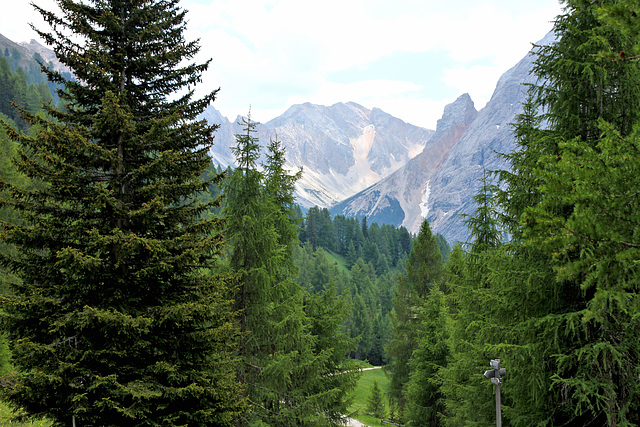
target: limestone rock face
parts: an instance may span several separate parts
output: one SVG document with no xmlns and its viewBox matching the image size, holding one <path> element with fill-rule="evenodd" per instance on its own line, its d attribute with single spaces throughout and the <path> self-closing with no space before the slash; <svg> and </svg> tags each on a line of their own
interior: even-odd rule
<svg viewBox="0 0 640 427">
<path fill-rule="evenodd" d="M 331 209 L 332 213 L 360 217 L 367 216 L 369 222 L 387 223 L 406 226 L 410 229 L 414 229 L 414 222 L 419 227 L 422 218 L 428 210 L 428 206 L 423 205 L 423 198 L 430 193 L 430 181 L 448 157 L 450 152 L 476 118 L 477 112 L 471 99 L 468 94 L 464 94 L 454 102 L 445 107 L 443 117 L 438 121 L 436 131 L 420 154 L 408 161 L 406 165 L 384 179 L 360 193 L 336 205 Z"/>
<path fill-rule="evenodd" d="M 507 165 L 498 153 L 511 153 L 516 147 L 511 125 L 522 111 L 522 104 L 526 99 L 526 83 L 533 83 L 535 78 L 530 73 L 535 57 L 530 53 L 500 78 L 491 99 L 483 109 L 476 113 L 468 95 L 463 95 L 447 107 L 434 135 L 421 153 L 388 177 L 348 199 L 333 206 L 331 213 L 360 217 L 367 216 L 369 222 L 378 222 L 404 226 L 412 232 L 417 233 L 423 219 L 427 218 L 434 232 L 443 234 L 450 243 L 467 241 L 469 233 L 463 221 L 463 214 L 472 214 L 476 207 L 472 197 L 477 193 L 480 179 L 485 171 L 508 169 Z M 553 35 L 549 33 L 538 45 L 553 43 Z"/>
<path fill-rule="evenodd" d="M 298 182 L 296 195 L 299 203 L 305 207 L 317 206 L 328 207 L 376 183 L 404 165 L 423 150 L 433 131 L 409 124 L 378 109 L 369 110 L 355 103 L 339 103 L 328 107 L 307 103 L 292 106 L 282 115 L 266 123 L 257 125 L 257 132 L 261 145 L 266 145 L 270 138 L 278 138 L 286 149 L 287 167 L 294 171 L 303 168 L 303 178 Z M 203 116 L 206 120 L 221 125 L 215 135 L 214 146 L 211 153 L 214 160 L 224 166 L 235 164 L 231 149 L 235 144 L 234 134 L 243 132 L 237 122 L 231 123 L 212 107 L 208 107 Z"/>
<path fill-rule="evenodd" d="M 450 243 L 467 240 L 469 232 L 463 222 L 463 214 L 473 214 L 476 207 L 473 200 L 484 172 L 509 168 L 498 153 L 511 153 L 516 147 L 511 125 L 522 111 L 522 104 L 526 99 L 526 83 L 533 83 L 535 78 L 530 74 L 535 57 L 530 53 L 500 78 L 490 101 L 478 113 L 467 93 L 446 107 L 435 132 L 408 124 L 377 109 L 369 110 L 355 103 L 341 103 L 328 107 L 310 104 L 295 105 L 281 116 L 259 127 L 259 136 L 264 143 L 276 135 L 284 144 L 291 169 L 304 168 L 304 176 L 297 188 L 298 202 L 305 207 L 313 206 L 330 207 L 333 214 L 362 217 L 367 215 L 368 221 L 407 227 L 412 233 L 417 233 L 423 218 L 428 219 L 434 232 L 443 234 Z M 225 132 L 224 127 L 235 128 L 227 121 L 217 133 L 218 146 L 212 154 L 223 165 L 232 164 L 231 152 L 219 143 L 240 130 Z M 550 32 L 538 45 L 553 43 L 554 39 Z M 222 123 L 227 120 L 211 113 L 212 120 Z M 232 140 L 225 143 L 228 148 L 236 143 Z"/>
<path fill-rule="evenodd" d="M 516 147 L 512 125 L 523 110 L 522 104 L 526 101 L 527 96 L 525 83 L 535 83 L 535 77 L 531 73 L 535 57 L 530 53 L 509 70 L 499 79 L 492 97 L 485 107 L 479 112 L 475 120 L 452 149 L 447 158 L 430 181 L 430 191 L 425 203 L 427 211 L 425 215 L 435 232 L 443 234 L 449 242 L 464 241 L 468 240 L 469 232 L 463 221 L 463 214 L 471 214 L 477 209 L 472 197 L 478 192 L 481 179 L 485 170 L 490 171 L 508 169 L 508 165 L 498 153 L 511 153 Z M 553 36 L 549 35 L 537 44 L 547 44 L 553 42 Z M 415 221 L 410 230 L 417 230 Z"/>
</svg>

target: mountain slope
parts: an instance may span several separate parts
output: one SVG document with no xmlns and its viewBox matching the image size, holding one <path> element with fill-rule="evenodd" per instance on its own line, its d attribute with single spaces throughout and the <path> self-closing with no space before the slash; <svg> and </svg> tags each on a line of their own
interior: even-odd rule
<svg viewBox="0 0 640 427">
<path fill-rule="evenodd" d="M 441 233 L 451 242 L 468 240 L 469 232 L 464 224 L 462 214 L 471 215 L 476 207 L 472 198 L 478 191 L 479 181 L 485 170 L 490 171 L 508 169 L 508 165 L 498 153 L 511 153 L 516 147 L 511 125 L 523 110 L 522 106 L 527 97 L 525 84 L 534 82 L 536 78 L 531 73 L 535 56 L 529 53 L 499 79 L 492 97 L 453 149 L 447 159 L 431 181 L 431 191 L 427 205 L 429 210 L 426 217 L 435 231 Z M 554 39 L 550 34 L 536 44 L 550 44 Z M 415 221 L 411 230 L 415 229 Z"/>
<path fill-rule="evenodd" d="M 36 67 L 39 72 L 39 67 L 33 58 L 36 52 L 44 62 L 52 67 L 56 70 L 69 73 L 69 69 L 59 61 L 52 50 L 40 44 L 33 39 L 28 43 L 24 42 L 16 43 L 0 34 L 0 55 L 11 56 L 17 64 L 14 65 L 23 67 L 25 71 L 32 67 Z"/>
<path fill-rule="evenodd" d="M 424 208 L 421 204 L 424 194 L 428 194 L 430 180 L 442 165 L 452 149 L 474 120 L 477 114 L 472 101 L 468 94 L 464 94 L 445 108 L 443 116 L 438 122 L 436 131 L 422 152 L 411 160 L 403 167 L 378 183 L 331 208 L 332 213 L 361 217 L 366 215 L 370 222 L 389 223 L 397 226 L 404 225 L 421 216 Z"/>
<path fill-rule="evenodd" d="M 298 182 L 296 195 L 300 204 L 306 207 L 315 206 L 328 207 L 379 181 L 401 167 L 423 150 L 433 131 L 406 123 L 376 108 L 370 110 L 352 102 L 335 104 L 329 107 L 307 103 L 292 106 L 282 115 L 257 127 L 259 140 L 263 146 L 271 138 L 279 138 L 286 150 L 288 167 L 293 170 L 303 167 L 303 178 Z M 214 146 L 211 153 L 215 161 L 225 166 L 235 164 L 231 149 L 236 144 L 232 134 L 242 133 L 241 127 L 225 119 L 213 107 L 209 107 L 203 116 L 208 122 L 221 124 L 216 134 Z"/>
<path fill-rule="evenodd" d="M 530 74 L 534 59 L 533 55 L 529 54 L 501 77 L 491 99 L 475 117 L 468 106 L 470 99 L 464 95 L 447 107 L 436 132 L 423 152 L 393 174 L 370 187 L 333 207 L 331 213 L 360 217 L 367 216 L 369 220 L 405 226 L 412 232 L 417 232 L 423 219 L 428 219 L 434 232 L 443 234 L 449 242 L 466 241 L 469 234 L 463 222 L 462 214 L 472 214 L 475 208 L 473 199 L 484 170 L 496 170 L 508 167 L 497 153 L 509 153 L 516 148 L 510 125 L 522 111 L 522 104 L 526 99 L 526 87 L 522 84 L 532 82 L 534 78 Z M 468 115 L 461 114 L 456 118 L 451 111 L 468 108 Z M 554 41 L 551 34 L 537 44 L 546 44 Z M 457 132 L 446 133 L 446 126 L 456 126 Z M 439 143 L 440 150 L 429 148 Z"/>
</svg>

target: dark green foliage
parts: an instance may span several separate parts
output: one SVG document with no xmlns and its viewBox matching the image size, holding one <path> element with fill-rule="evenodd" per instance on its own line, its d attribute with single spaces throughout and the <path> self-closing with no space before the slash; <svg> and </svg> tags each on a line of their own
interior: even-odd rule
<svg viewBox="0 0 640 427">
<path fill-rule="evenodd" d="M 352 309 L 348 327 L 352 338 L 358 338 L 358 346 L 356 350 L 352 352 L 351 356 L 355 359 L 366 360 L 366 354 L 371 350 L 372 340 L 372 327 L 371 314 L 368 309 L 368 305 L 362 295 L 356 292 L 356 293 L 352 295 Z"/>
<path fill-rule="evenodd" d="M 477 208 L 473 215 L 465 220 L 465 225 L 469 228 L 470 232 L 469 239 L 471 243 L 471 251 L 476 253 L 495 248 L 500 245 L 503 235 L 498 224 L 498 211 L 496 207 L 494 195 L 497 191 L 497 186 L 489 184 L 486 170 L 480 181 L 481 185 L 479 191 L 473 198 Z"/>
<path fill-rule="evenodd" d="M 402 227 L 397 228 L 387 224 L 379 225 L 376 223 L 368 224 L 364 219 L 362 224 L 357 218 L 347 218 L 339 214 L 332 220 L 328 210 L 312 207 L 308 212 L 304 222 L 304 231 L 300 233 L 300 239 L 303 243 L 309 242 L 313 248 L 321 247 L 329 251 L 333 251 L 347 258 L 347 267 L 351 268 L 360 257 L 366 262 L 371 262 L 380 276 L 391 270 L 403 269 L 403 263 L 411 250 L 412 238 L 406 228 Z M 441 243 L 446 243 L 443 237 Z"/>
<path fill-rule="evenodd" d="M 19 68 L 14 72 L 10 71 L 9 61 L 4 57 L 0 57 L 0 112 L 12 120 L 17 126 L 19 130 L 26 131 L 28 127 L 28 123 L 20 117 L 18 110 L 12 108 L 12 103 L 16 103 L 24 108 L 28 111 L 35 114 L 42 111 L 42 103 L 49 103 L 53 99 L 50 91 L 46 83 L 40 78 L 38 83 L 29 83 L 23 68 Z"/>
<path fill-rule="evenodd" d="M 638 198 L 638 162 L 640 147 L 638 136 L 634 133 L 625 137 L 606 124 L 605 133 L 596 147 L 592 148 L 577 140 L 560 144 L 561 160 L 553 163 L 544 176 L 545 185 L 540 188 L 546 196 L 539 205 L 524 214 L 525 231 L 529 244 L 543 248 L 555 257 L 558 280 L 578 283 L 585 300 L 578 310 L 560 315 L 565 325 L 579 330 L 580 344 L 568 347 L 555 357 L 558 368 L 552 383 L 571 391 L 570 398 L 576 402 L 575 413 L 596 414 L 602 411 L 607 414 L 607 425 L 635 424 L 639 422 L 637 398 L 640 392 L 639 367 L 640 347 L 637 340 L 640 326 L 636 314 L 640 308 L 638 281 L 640 272 L 637 267 L 640 254 L 637 234 L 640 228 Z M 557 205 L 570 205 L 574 208 L 568 218 L 557 213 Z"/>
<path fill-rule="evenodd" d="M 383 310 L 380 312 L 376 313 L 372 323 L 371 332 L 371 342 L 369 351 L 366 353 L 365 357 L 369 363 L 375 366 L 387 365 L 388 359 L 385 351 L 390 335 L 390 323 L 388 314 Z M 391 299 L 389 296 L 389 302 Z"/>
<path fill-rule="evenodd" d="M 404 227 L 397 228 L 389 225 L 368 224 L 364 219 L 362 223 L 356 218 L 349 218 L 339 215 L 331 220 L 328 210 L 315 207 L 309 210 L 304 222 L 304 230 L 299 234 L 305 249 L 296 253 L 297 263 L 300 268 L 298 277 L 299 283 L 311 292 L 319 292 L 332 282 L 340 292 L 348 291 L 351 303 L 350 316 L 346 319 L 345 328 L 351 337 L 359 338 L 358 348 L 350 355 L 356 359 L 366 360 L 375 365 L 383 365 L 389 361 L 385 350 L 390 336 L 390 325 L 389 316 L 396 285 L 396 277 L 399 272 L 404 272 L 404 263 L 412 247 L 412 237 Z M 326 251 L 330 251 L 345 261 L 346 266 L 351 272 L 350 278 L 339 271 L 338 266 L 329 264 Z M 445 239 L 440 236 L 439 244 L 448 249 Z M 313 249 L 314 242 L 317 249 Z"/>
<path fill-rule="evenodd" d="M 638 348 L 631 336 L 637 334 L 636 309 L 638 290 L 635 286 L 637 255 L 630 247 L 636 231 L 633 184 L 637 170 L 637 146 L 634 128 L 638 121 L 640 70 L 637 62 L 625 57 L 638 51 L 634 24 L 628 19 L 637 7 L 626 2 L 598 1 L 568 1 L 565 15 L 559 16 L 554 27 L 558 43 L 539 49 L 535 70 L 541 81 L 530 89 L 531 99 L 514 129 L 521 149 L 506 157 L 511 161 L 512 171 L 500 173 L 505 190 L 501 195 L 501 206 L 508 227 L 514 238 L 507 260 L 514 270 L 496 268 L 492 286 L 499 286 L 513 301 L 511 335 L 504 340 L 513 344 L 509 352 L 520 372 L 509 415 L 514 424 L 637 425 Z M 529 315 L 525 318 L 519 318 L 524 309 Z M 534 369 L 542 363 L 544 372 Z"/>
<path fill-rule="evenodd" d="M 302 220 L 301 216 L 298 216 L 296 209 L 297 205 L 294 198 L 295 184 L 302 176 L 302 169 L 290 176 L 284 168 L 286 161 L 284 148 L 279 140 L 275 139 L 271 139 L 267 149 L 267 161 L 264 167 L 266 176 L 265 183 L 265 189 L 268 197 L 272 199 L 279 208 L 275 222 L 276 230 L 281 243 L 285 246 L 290 267 L 293 269 L 293 247 L 299 242 L 297 234 L 298 227 Z"/>
<path fill-rule="evenodd" d="M 496 344 L 500 343 L 504 336 L 492 321 L 491 314 L 503 307 L 504 295 L 491 288 L 491 278 L 489 252 L 466 254 L 456 245 L 447 264 L 446 278 L 447 296 L 448 303 L 446 321 L 447 350 L 449 354 L 445 366 L 441 365 L 441 351 L 436 342 L 427 343 L 417 354 L 424 353 L 426 357 L 421 370 L 414 373 L 417 378 L 436 369 L 437 373 L 422 379 L 429 381 L 431 392 L 422 398 L 429 397 L 437 406 L 417 408 L 416 414 L 433 417 L 440 415 L 446 426 L 485 426 L 495 424 L 495 401 L 493 397 L 493 385 L 481 374 L 487 369 L 490 358 L 500 358 L 508 368 L 510 360 L 502 351 L 498 351 Z M 442 336 L 443 332 L 435 328 L 430 334 Z M 445 397 L 438 401 L 438 392 Z M 422 358 L 416 358 L 415 362 L 420 362 Z M 439 391 L 434 387 L 439 385 Z"/>
<path fill-rule="evenodd" d="M 331 263 L 325 250 L 321 248 L 314 251 L 309 243 L 306 243 L 302 246 L 295 249 L 295 258 L 298 269 L 298 275 L 297 282 L 308 292 L 312 294 L 317 294 L 321 293 L 325 290 L 333 283 L 341 292 L 346 289 L 346 279 L 340 272 L 337 265 Z"/>
<path fill-rule="evenodd" d="M 471 232 L 470 252 L 465 254 L 459 245 L 454 248 L 447 263 L 445 273 L 446 281 L 436 288 L 432 288 L 423 306 L 421 336 L 410 361 L 411 373 L 405 394 L 409 402 L 406 413 L 407 422 L 411 425 L 490 425 L 494 420 L 491 408 L 491 384 L 483 380 L 481 368 L 492 358 L 499 357 L 491 354 L 492 345 L 501 342 L 503 334 L 496 335 L 492 315 L 498 307 L 501 295 L 491 288 L 490 256 L 499 249 L 500 241 L 496 225 L 496 214 L 492 194 L 484 176 L 475 200 L 478 205 L 475 212 L 466 222 Z"/>
<path fill-rule="evenodd" d="M 445 264 L 448 259 L 451 252 L 451 247 L 442 234 L 438 233 L 437 233 L 435 237 L 444 262 L 445 262 Z"/>
<path fill-rule="evenodd" d="M 410 376 L 404 392 L 407 403 L 405 418 L 408 425 L 413 426 L 434 426 L 441 425 L 440 418 L 444 412 L 444 397 L 441 390 L 442 382 L 439 370 L 447 365 L 449 354 L 447 343 L 448 338 L 447 325 L 447 305 L 444 293 L 437 286 L 433 286 L 419 315 L 422 322 L 416 339 L 417 345 L 409 360 Z"/>
<path fill-rule="evenodd" d="M 307 390 L 305 399 L 309 399 L 316 410 L 323 409 L 325 419 L 318 417 L 309 417 L 312 421 L 307 425 L 341 425 L 343 418 L 343 414 L 347 413 L 350 402 L 347 397 L 350 391 L 354 389 L 360 376 L 355 363 L 345 357 L 357 344 L 341 331 L 348 307 L 346 298 L 336 295 L 334 286 L 329 286 L 322 294 L 306 296 L 305 311 L 309 320 L 309 332 L 314 338 L 313 354 L 317 355 L 312 367 L 317 373 L 308 376 L 305 380 L 304 386 Z"/>
<path fill-rule="evenodd" d="M 195 101 L 192 92 L 175 93 L 199 81 L 208 64 L 188 64 L 198 50 L 198 43 L 183 40 L 185 14 L 174 1 L 115 0 L 79 3 L 61 0 L 62 17 L 37 8 L 53 28 L 52 34 L 39 33 L 54 49 L 59 59 L 73 70 L 80 81 L 66 81 L 60 73 L 48 72 L 53 81 L 67 85 L 64 96 L 67 111 L 48 109 L 53 121 L 20 109 L 22 116 L 37 129 L 34 137 L 7 129 L 20 146 L 19 169 L 38 184 L 26 189 L 4 181 L 1 188 L 12 196 L 3 202 L 19 213 L 23 223 L 2 222 L 4 241 L 19 250 L 15 256 L 5 253 L 1 261 L 22 279 L 11 287 L 14 294 L 4 299 L 3 325 L 11 342 L 17 373 L 6 380 L 12 385 L 5 396 L 32 414 L 44 414 L 60 425 L 69 425 L 73 417 L 79 425 L 233 425 L 243 405 L 232 355 L 236 335 L 228 302 L 228 277 L 214 273 L 222 246 L 220 219 L 201 220 L 208 207 L 198 202 L 197 195 L 207 187 L 199 178 L 211 161 L 207 155 L 214 128 L 194 119 L 214 99 L 215 92 Z"/>
<path fill-rule="evenodd" d="M 597 123 L 599 119 L 607 120 L 625 136 L 638 118 L 637 100 L 640 94 L 638 63 L 630 61 L 601 60 L 601 54 L 616 53 L 633 50 L 633 40 L 613 25 L 605 25 L 598 19 L 599 7 L 607 7 L 615 2 L 608 0 L 591 1 L 587 0 L 566 0 L 566 13 L 556 18 L 553 30 L 559 40 L 552 45 L 539 47 L 533 72 L 540 78 L 540 85 L 532 86 L 531 91 L 535 105 L 545 108 L 544 116 L 554 133 L 562 138 L 571 139 L 577 137 L 586 142 L 593 143 L 599 139 L 600 131 Z"/>
<path fill-rule="evenodd" d="M 391 338 L 387 347 L 387 352 L 391 362 L 388 371 L 391 375 L 390 392 L 393 398 L 399 401 L 402 410 L 406 401 L 406 397 L 403 392 L 411 374 L 410 360 L 414 351 L 417 347 L 417 339 L 421 326 L 420 312 L 429 296 L 432 287 L 442 280 L 444 268 L 438 246 L 426 219 L 422 225 L 406 264 L 406 275 L 399 276 L 392 315 L 392 329 Z"/>
</svg>

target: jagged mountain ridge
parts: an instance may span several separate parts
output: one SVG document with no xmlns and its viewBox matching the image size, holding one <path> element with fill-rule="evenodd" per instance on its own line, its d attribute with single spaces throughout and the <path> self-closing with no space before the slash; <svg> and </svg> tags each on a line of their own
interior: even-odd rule
<svg viewBox="0 0 640 427">
<path fill-rule="evenodd" d="M 379 181 L 404 165 L 423 150 L 434 131 L 406 123 L 376 108 L 370 110 L 355 103 L 351 102 L 324 106 L 308 103 L 291 106 L 284 114 L 257 127 L 257 134 L 263 146 L 272 138 L 278 138 L 286 149 L 287 167 L 293 170 L 303 167 L 303 177 L 298 184 L 296 195 L 299 203 L 305 207 L 317 206 L 328 207 Z M 211 123 L 219 124 L 211 154 L 214 160 L 223 166 L 234 165 L 234 158 L 231 149 L 236 144 L 233 134 L 243 133 L 239 118 L 232 123 L 221 115 L 215 108 L 209 107 L 202 116 Z"/>
<path fill-rule="evenodd" d="M 483 109 L 469 122 L 470 116 L 448 114 L 448 110 L 461 107 L 469 102 L 464 95 L 447 107 L 434 136 L 425 150 L 393 174 L 332 208 L 331 213 L 361 217 L 366 216 L 373 221 L 406 226 L 411 232 L 417 232 L 423 219 L 427 218 L 434 232 L 443 234 L 449 242 L 466 241 L 470 233 L 463 221 L 465 215 L 472 214 L 475 209 L 473 197 L 477 192 L 479 181 L 485 171 L 507 169 L 508 166 L 498 153 L 511 153 L 516 147 L 511 125 L 522 111 L 522 103 L 527 99 L 525 83 L 533 83 L 535 78 L 531 74 L 534 58 L 531 52 L 500 78 L 491 99 Z M 447 125 L 465 129 L 456 139 L 456 135 L 444 136 Z M 537 45 L 553 43 L 553 35 L 549 34 Z M 428 149 L 435 145 L 450 148 L 448 152 Z"/>
<path fill-rule="evenodd" d="M 9 55 L 13 55 L 14 50 L 18 52 L 20 56 L 18 63 L 19 66 L 26 68 L 30 65 L 35 65 L 33 58 L 35 52 L 39 54 L 46 64 L 51 64 L 54 70 L 65 72 L 70 72 L 69 68 L 60 62 L 53 51 L 37 42 L 34 38 L 29 43 L 25 42 L 17 43 L 0 34 L 0 48 L 1 54 L 9 53 Z"/>
<path fill-rule="evenodd" d="M 507 167 L 497 153 L 509 153 L 515 146 L 510 126 L 520 112 L 525 93 L 522 83 L 531 82 L 530 70 L 534 59 L 528 55 L 500 78 L 489 104 L 478 113 L 468 95 L 463 95 L 446 108 L 435 132 L 408 124 L 377 109 L 369 110 L 355 103 L 341 103 L 328 107 L 308 103 L 293 106 L 281 116 L 259 126 L 258 134 L 263 144 L 276 135 L 287 149 L 288 166 L 293 170 L 303 166 L 305 175 L 298 186 L 297 197 L 302 206 L 332 207 L 332 213 L 360 217 L 367 215 L 370 221 L 404 226 L 416 233 L 424 216 L 428 219 L 434 231 L 441 233 L 451 242 L 466 240 L 468 233 L 460 215 L 472 213 L 475 207 L 472 199 L 484 170 L 502 169 Z M 202 116 L 212 123 L 219 124 L 212 156 L 223 166 L 235 164 L 230 148 L 235 145 L 234 134 L 243 132 L 240 125 L 225 118 L 212 106 Z M 17 50 L 25 64 L 31 61 L 36 51 L 57 69 L 63 68 L 50 50 L 34 41 L 18 44 L 0 35 L 0 47 L 9 51 Z M 550 44 L 554 38 L 551 34 L 536 44 Z"/>
<path fill-rule="evenodd" d="M 450 152 L 477 116 L 477 112 L 469 95 L 464 94 L 446 107 L 442 118 L 438 121 L 436 131 L 423 151 L 404 166 L 386 178 L 352 197 L 339 203 L 332 207 L 331 211 L 348 216 L 367 216 L 370 222 L 387 223 L 398 225 L 409 223 L 415 218 L 422 217 L 424 208 L 422 204 L 423 195 L 429 192 L 429 181 L 448 157 Z"/>
</svg>

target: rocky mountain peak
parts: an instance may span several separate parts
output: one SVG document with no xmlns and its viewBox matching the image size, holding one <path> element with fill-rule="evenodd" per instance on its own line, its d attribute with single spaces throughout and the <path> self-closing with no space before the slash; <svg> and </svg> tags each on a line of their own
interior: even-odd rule
<svg viewBox="0 0 640 427">
<path fill-rule="evenodd" d="M 437 121 L 436 134 L 447 132 L 452 127 L 460 124 L 471 123 L 476 117 L 478 113 L 471 98 L 468 93 L 466 93 L 461 95 L 453 102 L 449 104 L 444 108 L 444 112 L 442 118 Z"/>
<path fill-rule="evenodd" d="M 353 197 L 339 203 L 331 209 L 332 213 L 360 217 L 367 216 L 371 222 L 388 223 L 399 226 L 404 225 L 411 229 L 414 227 L 414 222 L 419 221 L 428 212 L 428 208 L 425 204 L 425 194 L 427 198 L 430 190 L 429 183 L 431 179 L 448 156 L 451 150 L 473 122 L 478 114 L 469 95 L 463 94 L 450 104 L 445 107 L 443 116 L 438 122 L 436 131 L 419 154 L 410 160 L 401 168 Z"/>
<path fill-rule="evenodd" d="M 368 109 L 354 102 L 348 102 L 325 106 L 308 103 L 293 105 L 280 116 L 257 126 L 257 135 L 263 145 L 276 135 L 286 149 L 288 168 L 295 171 L 302 166 L 304 172 L 303 177 L 298 183 L 296 195 L 299 203 L 306 207 L 315 206 L 328 207 L 379 181 L 404 165 L 424 149 L 433 131 L 409 124 L 378 109 Z M 239 127 L 221 116 L 213 107 L 209 107 L 201 116 L 210 122 L 220 124 L 211 153 L 215 161 L 225 166 L 235 164 L 230 147 L 236 145 L 232 135 L 239 132 Z"/>
<path fill-rule="evenodd" d="M 491 99 L 481 111 L 477 112 L 468 94 L 463 94 L 454 102 L 445 107 L 442 118 L 438 121 L 436 131 L 422 152 L 388 177 L 333 207 L 331 213 L 360 217 L 367 216 L 371 222 L 380 222 L 405 226 L 412 232 L 417 232 L 424 218 L 428 220 L 434 232 L 443 234 L 449 242 L 466 241 L 469 232 L 463 221 L 463 215 L 472 214 L 475 208 L 474 197 L 484 170 L 490 171 L 509 168 L 504 159 L 498 153 L 509 153 L 516 147 L 511 125 L 522 110 L 522 104 L 526 97 L 526 84 L 534 81 L 535 77 L 530 74 L 535 56 L 530 53 L 500 78 Z M 536 45 L 553 43 L 553 37 L 549 35 Z"/>
</svg>

